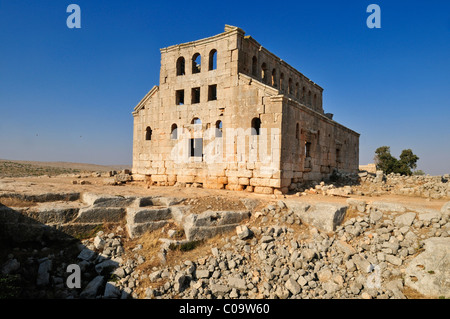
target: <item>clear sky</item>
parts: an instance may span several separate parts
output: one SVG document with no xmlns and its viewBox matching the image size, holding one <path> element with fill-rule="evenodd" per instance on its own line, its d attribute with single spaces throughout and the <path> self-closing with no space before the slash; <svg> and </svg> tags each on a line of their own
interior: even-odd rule
<svg viewBox="0 0 450 319">
<path fill-rule="evenodd" d="M 324 88 L 324 111 L 334 113 L 334 120 L 360 133 L 360 164 L 372 163 L 376 147 L 390 145 L 392 154 L 398 158 L 402 149 L 411 148 L 420 158 L 417 167 L 432 175 L 450 173 L 450 2 L 445 0 L 413 1 L 393 0 L 301 1 L 218 1 L 58 0 L 0 0 L 0 159 L 83 162 L 101 164 L 132 164 L 132 109 L 153 86 L 159 84 L 160 48 L 208 37 L 223 32 L 225 23 L 240 27 L 265 47 Z M 373 2 L 381 7 L 381 29 L 368 29 L 366 7 Z M 66 24 L 68 4 L 77 3 L 81 9 L 81 29 L 69 29 Z"/>
</svg>

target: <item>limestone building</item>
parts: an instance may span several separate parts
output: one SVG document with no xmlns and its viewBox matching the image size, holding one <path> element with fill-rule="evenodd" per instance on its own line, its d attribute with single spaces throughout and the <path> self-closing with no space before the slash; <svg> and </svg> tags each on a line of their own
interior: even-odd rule
<svg viewBox="0 0 450 319">
<path fill-rule="evenodd" d="M 244 190 L 260 193 L 285 193 L 298 187 L 305 181 L 326 179 L 336 169 L 342 172 L 357 172 L 359 161 L 359 134 L 333 120 L 333 114 L 324 113 L 322 102 L 323 89 L 284 61 L 267 50 L 240 28 L 226 25 L 223 33 L 203 39 L 160 49 L 161 55 L 160 84 L 152 88 L 134 109 L 133 154 L 133 179 L 146 180 L 155 185 L 177 185 L 201 184 L 205 188 Z"/>
</svg>

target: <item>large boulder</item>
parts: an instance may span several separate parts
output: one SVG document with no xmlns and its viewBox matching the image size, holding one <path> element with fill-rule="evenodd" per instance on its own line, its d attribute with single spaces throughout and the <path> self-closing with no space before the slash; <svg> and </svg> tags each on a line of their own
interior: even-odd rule
<svg viewBox="0 0 450 319">
<path fill-rule="evenodd" d="M 416 216 L 416 213 L 410 212 L 409 213 L 405 213 L 396 217 L 394 221 L 394 224 L 398 227 L 400 228 L 404 226 L 411 226 Z"/>
<path fill-rule="evenodd" d="M 348 206 L 334 203 L 319 203 L 311 204 L 295 201 L 285 201 L 288 208 L 293 210 L 296 215 L 301 219 L 303 223 L 311 225 L 323 231 L 327 232 L 331 232 L 335 230 L 337 226 L 341 224 L 345 216 Z"/>
<path fill-rule="evenodd" d="M 398 203 L 384 202 L 380 201 L 376 201 L 371 203 L 371 207 L 375 208 L 380 211 L 384 213 L 402 213 L 406 212 L 406 207 Z"/>
<path fill-rule="evenodd" d="M 241 221 L 250 217 L 250 212 L 246 211 L 206 211 L 200 214 L 191 214 L 185 217 L 183 226 L 188 240 L 199 240 L 213 237 L 219 234 L 235 230 L 238 225 Z"/>
<path fill-rule="evenodd" d="M 424 249 L 426 250 L 412 260 L 410 262 L 405 272 L 405 284 L 410 287 L 416 290 L 423 295 L 437 297 L 441 296 L 450 297 L 450 237 L 433 237 L 424 241 Z"/>
<path fill-rule="evenodd" d="M 106 221 L 109 222 L 121 222 L 125 216 L 126 212 L 125 213 L 125 208 L 119 207 L 99 207 L 93 206 L 89 207 L 80 209 L 78 215 L 74 221 L 76 223 L 102 223 Z"/>
<path fill-rule="evenodd" d="M 105 278 L 106 277 L 98 275 L 100 276 L 97 276 L 92 279 L 81 293 L 80 296 L 81 299 L 92 299 L 96 298 L 97 295 L 101 293 L 101 288 L 103 287 Z"/>
<path fill-rule="evenodd" d="M 448 202 L 447 202 L 442 206 L 441 211 L 442 215 L 445 216 L 450 216 L 450 201 Z"/>
</svg>

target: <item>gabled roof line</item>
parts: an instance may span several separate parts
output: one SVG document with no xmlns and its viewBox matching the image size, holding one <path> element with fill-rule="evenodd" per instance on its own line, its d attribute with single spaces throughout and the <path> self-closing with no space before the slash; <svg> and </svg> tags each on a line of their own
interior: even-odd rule
<svg viewBox="0 0 450 319">
<path fill-rule="evenodd" d="M 156 85 L 152 87 L 152 88 L 144 97 L 136 106 L 134 109 L 133 114 L 138 112 L 144 107 L 146 103 L 152 96 L 155 92 L 159 91 L 159 86 Z"/>
</svg>

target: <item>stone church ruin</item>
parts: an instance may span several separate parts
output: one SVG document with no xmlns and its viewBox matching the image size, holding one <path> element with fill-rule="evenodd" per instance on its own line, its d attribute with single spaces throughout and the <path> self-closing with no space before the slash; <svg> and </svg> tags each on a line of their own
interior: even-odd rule
<svg viewBox="0 0 450 319">
<path fill-rule="evenodd" d="M 215 189 L 244 190 L 257 193 L 274 194 L 286 193 L 304 182 L 325 180 L 336 170 L 343 173 L 357 173 L 359 162 L 359 134 L 333 120 L 333 114 L 324 113 L 322 102 L 323 89 L 284 61 L 263 47 L 240 28 L 226 25 L 223 33 L 203 39 L 160 49 L 161 55 L 160 84 L 152 88 L 134 109 L 133 154 L 133 180 L 146 180 L 154 185 L 194 185 Z"/>
</svg>

